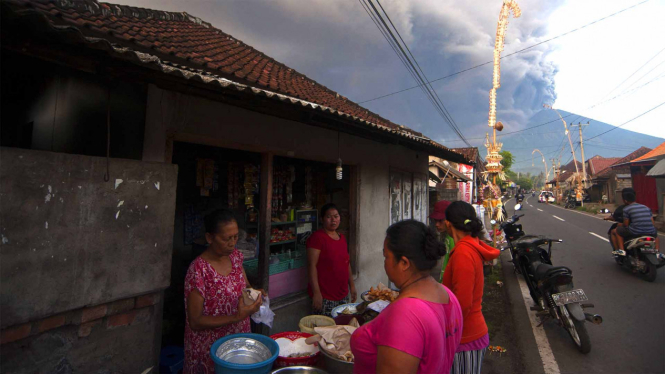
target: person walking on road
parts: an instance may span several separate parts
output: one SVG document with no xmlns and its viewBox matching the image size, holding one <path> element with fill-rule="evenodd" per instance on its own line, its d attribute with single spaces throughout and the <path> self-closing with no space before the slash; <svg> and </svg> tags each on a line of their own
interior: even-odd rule
<svg viewBox="0 0 665 374">
<path fill-rule="evenodd" d="M 451 374 L 480 374 L 482 362 L 489 343 L 488 328 L 482 313 L 482 298 L 484 290 L 484 280 L 483 265 L 484 261 L 490 261 L 500 256 L 500 251 L 480 241 L 478 237 L 483 226 L 472 206 L 464 201 L 456 201 L 449 205 L 445 213 L 446 218 L 445 225 L 455 242 L 443 279 L 443 284 L 451 289 L 460 302 L 463 316 L 463 330 L 461 343 L 455 355 Z"/>
<path fill-rule="evenodd" d="M 450 253 L 454 246 L 454 240 L 449 234 L 446 229 L 445 220 L 446 220 L 445 211 L 452 202 L 445 200 L 441 200 L 436 203 L 433 211 L 429 218 L 433 221 L 437 231 L 441 236 L 446 250 L 445 254 L 441 257 L 441 267 L 437 265 L 434 269 L 437 273 L 435 279 L 438 279 L 441 283 L 443 280 L 443 275 L 449 259 Z"/>
</svg>

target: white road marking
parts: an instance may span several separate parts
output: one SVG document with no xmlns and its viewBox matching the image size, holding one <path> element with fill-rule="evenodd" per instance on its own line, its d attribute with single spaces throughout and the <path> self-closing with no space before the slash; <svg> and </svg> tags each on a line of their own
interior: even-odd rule
<svg viewBox="0 0 665 374">
<path fill-rule="evenodd" d="M 561 218 L 554 215 L 553 216 L 553 217 L 561 221 L 565 221 L 565 220 Z"/>
<path fill-rule="evenodd" d="M 544 210 L 537 208 L 538 211 L 542 212 Z"/>
<path fill-rule="evenodd" d="M 603 240 L 607 242 L 608 242 L 610 241 L 606 238 L 592 232 L 590 232 L 588 233 Z"/>
<path fill-rule="evenodd" d="M 530 310 L 530 294 L 525 281 L 520 276 L 516 274 L 517 280 L 518 281 L 524 302 L 531 325 L 541 359 L 543 363 L 543 367 L 546 374 L 561 374 L 552 350 L 543 327 L 538 327 L 539 321 L 537 321 L 535 313 Z"/>
</svg>

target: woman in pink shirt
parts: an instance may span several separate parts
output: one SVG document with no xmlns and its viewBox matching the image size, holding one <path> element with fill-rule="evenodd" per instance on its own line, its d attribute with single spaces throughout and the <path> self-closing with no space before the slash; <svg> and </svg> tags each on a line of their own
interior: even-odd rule
<svg viewBox="0 0 665 374">
<path fill-rule="evenodd" d="M 351 348 L 355 358 L 354 373 L 450 373 L 455 353 L 461 339 L 463 320 L 460 305 L 453 293 L 430 276 L 430 271 L 445 252 L 445 246 L 437 240 L 434 232 L 423 223 L 413 220 L 406 220 L 394 224 L 388 228 L 383 250 L 384 260 L 384 268 L 389 279 L 400 288 L 400 296 L 384 310 L 377 318 L 356 330 L 351 339 Z"/>
</svg>

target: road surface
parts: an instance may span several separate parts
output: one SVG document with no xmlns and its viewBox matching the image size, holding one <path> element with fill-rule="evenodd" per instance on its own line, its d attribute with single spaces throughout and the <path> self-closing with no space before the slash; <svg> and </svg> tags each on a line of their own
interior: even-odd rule
<svg viewBox="0 0 665 374">
<path fill-rule="evenodd" d="M 563 244 L 553 245 L 552 264 L 567 266 L 573 271 L 575 287 L 583 289 L 595 307 L 586 311 L 599 314 L 605 319 L 602 325 L 586 324 L 591 340 L 592 350 L 587 356 L 579 353 L 565 330 L 551 321 L 545 324 L 543 333 L 529 323 L 527 311 L 516 276 L 512 272 L 512 264 L 507 262 L 510 256 L 507 251 L 501 254 L 514 317 L 518 325 L 520 352 L 524 359 L 528 373 L 665 373 L 665 268 L 661 268 L 655 282 L 650 283 L 617 266 L 610 253 L 610 245 L 606 240 L 610 222 L 555 206 L 540 203 L 529 195 L 521 212 L 526 215 L 520 219 L 526 233 L 564 239 Z M 514 199 L 506 205 L 510 216 L 513 212 Z M 661 235 L 661 243 L 665 242 L 665 236 Z M 529 307 L 533 303 L 528 299 Z"/>
</svg>

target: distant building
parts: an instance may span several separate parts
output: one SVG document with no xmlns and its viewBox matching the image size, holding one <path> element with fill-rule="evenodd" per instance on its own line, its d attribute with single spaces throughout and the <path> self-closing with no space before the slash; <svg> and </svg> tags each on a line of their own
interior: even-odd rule
<svg viewBox="0 0 665 374">
<path fill-rule="evenodd" d="M 600 189 L 602 194 L 607 194 L 609 203 L 622 204 L 621 195 L 621 190 L 624 188 L 632 187 L 632 182 L 630 174 L 630 167 L 625 164 L 648 153 L 652 149 L 645 147 L 641 147 L 626 156 L 617 160 L 611 165 L 592 174 L 590 178 L 593 185 Z"/>
</svg>

